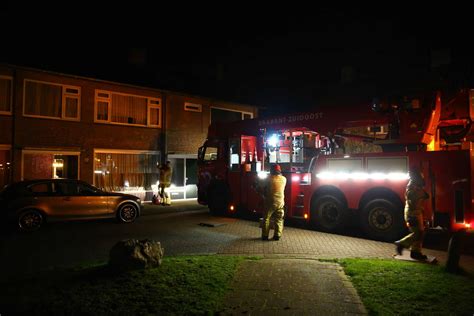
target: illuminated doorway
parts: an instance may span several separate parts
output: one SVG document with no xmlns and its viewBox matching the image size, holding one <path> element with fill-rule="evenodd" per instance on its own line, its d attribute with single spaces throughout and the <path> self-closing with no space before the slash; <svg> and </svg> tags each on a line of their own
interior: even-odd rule
<svg viewBox="0 0 474 316">
<path fill-rule="evenodd" d="M 167 160 L 170 160 L 173 170 L 172 179 L 172 183 L 170 189 L 171 198 L 175 200 L 186 199 L 197 199 L 197 155 L 169 155 Z"/>
</svg>

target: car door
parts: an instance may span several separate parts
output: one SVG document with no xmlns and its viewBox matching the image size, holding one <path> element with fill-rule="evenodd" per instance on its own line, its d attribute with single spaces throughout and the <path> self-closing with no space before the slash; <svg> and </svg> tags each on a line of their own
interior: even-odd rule
<svg viewBox="0 0 474 316">
<path fill-rule="evenodd" d="M 55 181 L 53 187 L 53 191 L 57 196 L 59 201 L 55 206 L 55 216 L 57 217 L 70 218 L 99 217 L 107 212 L 107 198 L 96 194 L 94 191 L 84 189 L 84 185 L 80 182 L 74 181 Z"/>
<path fill-rule="evenodd" d="M 77 182 L 77 193 L 79 198 L 82 205 L 87 205 L 88 215 L 95 217 L 101 217 L 109 215 L 114 211 L 110 209 L 109 198 L 106 193 L 84 182 Z"/>
</svg>

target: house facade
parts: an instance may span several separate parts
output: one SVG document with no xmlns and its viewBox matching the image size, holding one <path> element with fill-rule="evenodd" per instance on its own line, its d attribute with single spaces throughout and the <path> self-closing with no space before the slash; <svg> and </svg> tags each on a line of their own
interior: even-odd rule
<svg viewBox="0 0 474 316">
<path fill-rule="evenodd" d="M 139 196 L 145 200 L 150 200 L 156 188 L 157 176 L 157 164 L 165 158 L 173 163 L 173 175 L 171 193 L 174 199 L 196 198 L 197 169 L 196 162 L 198 148 L 205 140 L 209 124 L 215 120 L 231 120 L 253 118 L 258 115 L 258 107 L 214 100 L 208 98 L 161 90 L 93 79 L 9 65 L 0 65 L 0 187 L 15 181 L 43 178 L 66 178 L 81 179 L 107 191 L 128 192 Z"/>
</svg>

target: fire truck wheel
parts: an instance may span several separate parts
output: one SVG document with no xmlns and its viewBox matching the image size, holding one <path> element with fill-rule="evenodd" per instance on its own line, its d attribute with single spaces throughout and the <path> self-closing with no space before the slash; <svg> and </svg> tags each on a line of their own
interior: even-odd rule
<svg viewBox="0 0 474 316">
<path fill-rule="evenodd" d="M 360 214 L 361 226 L 362 228 L 369 238 L 386 241 L 394 241 L 401 237 L 403 234 L 404 225 L 403 212 L 396 207 L 397 204 L 385 199 L 376 199 L 367 203 Z"/>
<path fill-rule="evenodd" d="M 211 216 L 212 215 L 216 216 L 225 214 L 227 210 L 229 202 L 229 197 L 228 190 L 224 188 L 215 187 L 214 189 L 209 192 L 208 201 L 208 205 Z"/>
<path fill-rule="evenodd" d="M 348 217 L 348 213 L 347 208 L 343 202 L 338 198 L 332 195 L 324 195 L 319 197 L 314 201 L 312 209 L 312 214 L 313 222 L 317 228 L 319 228 L 324 231 L 330 232 L 334 232 L 340 230 L 346 225 Z"/>
</svg>

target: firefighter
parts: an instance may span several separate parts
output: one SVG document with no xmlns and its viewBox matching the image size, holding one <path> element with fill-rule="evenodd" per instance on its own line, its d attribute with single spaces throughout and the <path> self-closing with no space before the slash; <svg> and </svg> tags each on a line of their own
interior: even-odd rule
<svg viewBox="0 0 474 316">
<path fill-rule="evenodd" d="M 165 165 L 160 165 L 159 168 L 159 193 L 161 200 L 161 205 L 166 206 L 172 205 L 171 204 L 171 199 L 168 192 L 167 193 L 167 188 L 171 185 L 172 173 L 171 163 L 168 159 L 168 161 L 166 161 Z"/>
<path fill-rule="evenodd" d="M 277 164 L 271 165 L 270 176 L 265 181 L 262 189 L 264 198 L 264 216 L 262 226 L 262 240 L 269 240 L 270 220 L 273 217 L 275 221 L 275 228 L 273 238 L 273 240 L 279 240 L 282 235 L 284 219 L 284 192 L 287 179 L 281 175 L 281 167 Z"/>
<path fill-rule="evenodd" d="M 400 240 L 395 242 L 397 254 L 401 255 L 404 248 L 411 249 L 410 257 L 417 260 L 426 260 L 427 256 L 421 253 L 423 239 L 425 230 L 424 225 L 423 213 L 424 209 L 423 206 L 424 200 L 428 199 L 429 197 L 428 193 L 423 189 L 424 185 L 424 181 L 423 176 L 418 169 L 411 169 L 409 173 L 410 177 L 406 190 L 405 195 L 406 200 L 404 213 L 406 223 L 409 228 L 410 232 L 409 234 Z"/>
</svg>

